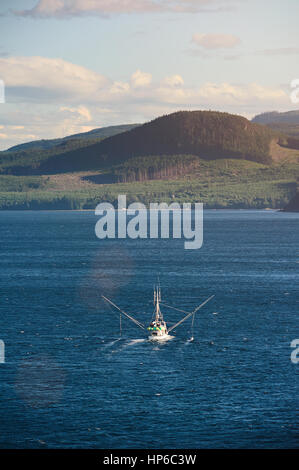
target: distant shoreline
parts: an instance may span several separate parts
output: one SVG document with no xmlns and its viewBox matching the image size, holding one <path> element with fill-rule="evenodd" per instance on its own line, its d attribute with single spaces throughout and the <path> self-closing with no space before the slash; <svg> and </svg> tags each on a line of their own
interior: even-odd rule
<svg viewBox="0 0 299 470">
<path fill-rule="evenodd" d="M 95 212 L 95 209 L 14 209 L 0 209 L 0 212 Z M 204 207 L 204 211 L 249 211 L 254 212 L 252 211 L 259 212 L 291 212 L 296 213 L 296 211 L 286 211 L 282 209 L 278 208 L 266 208 L 262 209 L 252 208 L 211 208 L 205 209 Z M 116 212 L 121 212 L 123 210 L 115 209 Z"/>
</svg>

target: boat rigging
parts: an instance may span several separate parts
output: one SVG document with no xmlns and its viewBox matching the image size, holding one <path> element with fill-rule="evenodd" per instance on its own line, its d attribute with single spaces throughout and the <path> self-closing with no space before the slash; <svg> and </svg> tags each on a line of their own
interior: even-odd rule
<svg viewBox="0 0 299 470">
<path fill-rule="evenodd" d="M 139 321 L 131 315 L 124 311 L 108 298 L 102 295 L 102 298 L 113 307 L 120 312 L 120 335 L 122 331 L 121 326 L 121 318 L 123 314 L 127 318 L 137 326 L 144 331 L 147 331 L 149 335 L 148 338 L 153 341 L 160 340 L 166 340 L 170 338 L 169 333 L 174 330 L 183 323 L 189 318 L 192 317 L 192 340 L 193 338 L 193 328 L 195 316 L 196 312 L 200 309 L 211 300 L 216 296 L 213 295 L 211 296 L 198 306 L 191 312 L 187 312 L 178 308 L 170 306 L 161 302 L 161 290 L 159 286 L 154 289 L 154 310 L 151 322 L 147 328 Z M 168 328 L 160 308 L 160 304 L 168 308 L 173 309 L 182 313 L 186 314 L 182 319 L 172 326 Z"/>
</svg>

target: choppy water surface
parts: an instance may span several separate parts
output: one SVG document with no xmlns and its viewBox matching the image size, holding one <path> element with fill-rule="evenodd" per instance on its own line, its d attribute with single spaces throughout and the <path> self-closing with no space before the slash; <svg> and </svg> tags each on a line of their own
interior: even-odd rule
<svg viewBox="0 0 299 470">
<path fill-rule="evenodd" d="M 91 212 L 0 212 L 0 255 L 1 269 L 0 292 L 0 338 L 6 343 L 6 364 L 0 364 L 0 447 L 54 447 L 115 448 L 297 447 L 299 443 L 298 420 L 298 365 L 291 364 L 291 340 L 299 338 L 298 321 L 299 214 L 287 214 L 268 211 L 205 211 L 204 246 L 199 250 L 184 250 L 182 240 L 98 240 L 93 233 L 97 218 Z M 146 340 L 141 330 L 123 319 L 123 336 L 119 338 L 119 315 L 101 301 L 102 292 L 144 323 L 149 321 L 153 310 L 151 290 L 159 272 L 164 301 L 188 311 L 214 293 L 216 298 L 197 314 L 193 342 L 189 322 L 177 329 L 175 338 L 163 344 L 153 344 Z M 170 324 L 180 319 L 182 314 L 163 308 L 166 319 Z"/>
</svg>

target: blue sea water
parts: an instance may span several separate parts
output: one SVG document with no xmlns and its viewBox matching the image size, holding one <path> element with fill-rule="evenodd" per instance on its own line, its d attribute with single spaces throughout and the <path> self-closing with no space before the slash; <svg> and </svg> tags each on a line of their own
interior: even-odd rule
<svg viewBox="0 0 299 470">
<path fill-rule="evenodd" d="M 1 268 L 0 291 L 0 339 L 6 343 L 6 363 L 0 365 L 0 448 L 294 448 L 299 446 L 298 415 L 298 365 L 291 362 L 291 341 L 299 337 L 298 322 L 299 215 L 268 211 L 204 211 L 204 244 L 200 250 L 184 250 L 183 240 L 98 240 L 93 230 L 97 219 L 92 212 L 0 212 L 0 256 Z M 164 302 L 189 311 L 213 293 L 216 297 L 198 312 L 194 327 L 194 341 L 190 342 L 190 321 L 178 328 L 173 339 L 164 344 L 154 344 L 148 341 L 142 331 L 123 318 L 123 335 L 119 338 L 119 317 L 117 312 L 103 303 L 100 295 L 104 294 L 146 324 L 153 312 L 152 289 L 159 273 Z M 164 307 L 163 312 L 169 324 L 179 321 L 182 314 Z"/>
</svg>

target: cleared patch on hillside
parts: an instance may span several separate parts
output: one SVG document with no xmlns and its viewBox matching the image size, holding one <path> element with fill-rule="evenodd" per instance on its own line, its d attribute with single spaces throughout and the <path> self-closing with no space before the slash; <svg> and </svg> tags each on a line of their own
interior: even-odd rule
<svg viewBox="0 0 299 470">
<path fill-rule="evenodd" d="M 278 144 L 277 141 L 273 140 L 270 145 L 270 153 L 273 160 L 273 161 L 278 162 L 286 162 L 288 161 L 299 162 L 299 150 L 283 147 Z"/>
<path fill-rule="evenodd" d="M 98 184 L 92 181 L 92 177 L 95 176 L 95 172 L 78 172 L 76 173 L 64 173 L 49 175 L 43 175 L 42 177 L 46 183 L 47 189 L 49 191 L 69 191 L 89 189 L 93 189 L 98 187 Z"/>
</svg>

